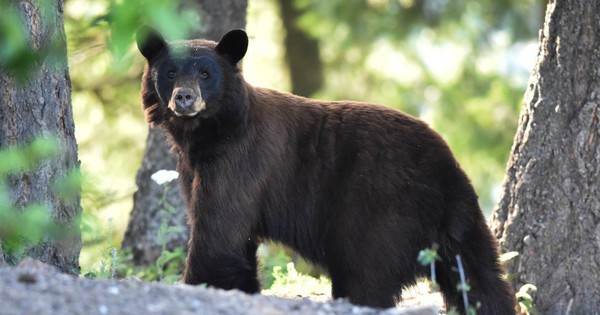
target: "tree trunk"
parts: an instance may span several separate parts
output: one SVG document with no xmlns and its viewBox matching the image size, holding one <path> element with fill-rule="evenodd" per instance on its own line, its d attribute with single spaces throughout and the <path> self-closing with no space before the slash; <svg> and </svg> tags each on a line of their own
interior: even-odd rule
<svg viewBox="0 0 600 315">
<path fill-rule="evenodd" d="M 79 221 L 81 212 L 79 192 L 67 200 L 59 197 L 57 192 L 52 189 L 54 182 L 79 166 L 70 98 L 71 91 L 66 52 L 66 45 L 63 21 L 63 0 L 49 2 L 43 1 L 11 1 L 3 10 L 14 11 L 20 19 L 28 46 L 37 57 L 35 66 L 23 82 L 18 81 L 13 72 L 0 69 L 0 150 L 27 143 L 40 136 L 52 136 L 58 138 L 60 145 L 58 157 L 41 162 L 39 166 L 22 173 L 11 175 L 6 182 L 7 187 L 13 203 L 20 209 L 34 203 L 43 204 L 51 213 L 51 217 L 66 230 L 66 237 L 58 239 L 47 237 L 39 243 L 25 245 L 25 255 L 55 265 L 65 272 L 78 273 L 81 244 Z M 20 258 L 4 253 L 0 259 L 0 263 L 5 260 L 10 264 L 16 264 Z"/>
<path fill-rule="evenodd" d="M 5 257 L 4 259 L 4 254 L 2 248 L 2 243 L 0 239 L 0 268 L 5 266 L 6 264 Z"/>
<path fill-rule="evenodd" d="M 131 249 L 133 256 L 133 263 L 137 265 L 147 265 L 155 262 L 162 250 L 162 245 L 157 237 L 163 219 L 161 215 L 163 208 L 160 202 L 164 192 L 163 188 L 150 179 L 151 175 L 161 169 L 175 170 L 177 161 L 175 154 L 170 151 L 163 132 L 157 129 L 149 129 L 146 149 L 141 167 L 138 171 L 136 182 L 138 189 L 134 196 L 134 205 L 129 223 L 122 245 L 123 249 Z M 181 10 L 192 10 L 201 14 L 199 18 L 201 26 L 190 38 L 203 38 L 217 41 L 229 30 L 233 28 L 244 28 L 246 21 L 247 0 L 187 0 L 181 2 Z M 181 227 L 181 232 L 169 233 L 168 237 L 167 248 L 171 250 L 177 247 L 187 248 L 188 232 L 187 232 L 185 204 L 181 197 L 178 182 L 174 181 L 169 184 L 166 202 L 177 209 L 175 214 L 165 218 L 168 225 Z"/>
<path fill-rule="evenodd" d="M 516 276 L 514 283 L 517 288 L 522 284 L 531 283 L 539 287 L 533 301 L 542 314 L 598 314 L 600 304 L 600 167 L 600 0 L 552 0 L 548 5 L 543 30 L 540 34 L 540 44 L 537 63 L 532 73 L 507 169 L 507 177 L 503 186 L 503 196 L 493 215 L 492 228 L 506 251 L 517 251 L 520 255 L 508 265 L 510 272 Z"/>
<path fill-rule="evenodd" d="M 320 56 L 319 41 L 311 37 L 298 25 L 298 21 L 303 12 L 294 5 L 295 0 L 278 0 L 282 21 L 286 32 L 284 41 L 286 62 L 289 70 L 293 94 L 309 97 L 320 89 L 323 83 L 323 65 Z"/>
</svg>

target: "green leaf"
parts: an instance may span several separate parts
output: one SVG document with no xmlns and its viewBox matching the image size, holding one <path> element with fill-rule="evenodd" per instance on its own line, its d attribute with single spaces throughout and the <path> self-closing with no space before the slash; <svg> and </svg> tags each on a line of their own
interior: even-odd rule
<svg viewBox="0 0 600 315">
<path fill-rule="evenodd" d="M 170 284 L 174 284 L 178 282 L 182 277 L 181 275 L 176 274 L 172 274 L 170 275 L 166 275 L 162 280 L 163 283 Z"/>
<path fill-rule="evenodd" d="M 56 138 L 43 137 L 45 138 L 36 138 L 29 146 L 29 152 L 28 152 L 34 161 L 38 161 L 42 159 L 50 158 L 58 153 L 59 144 Z"/>
<path fill-rule="evenodd" d="M 472 289 L 471 288 L 467 283 L 458 283 L 460 284 L 456 284 L 458 285 L 456 286 L 459 291 L 464 291 L 468 292 Z"/>
<path fill-rule="evenodd" d="M 520 287 L 518 291 L 515 295 L 519 300 L 527 300 L 531 301 L 532 297 L 529 292 L 533 292 L 532 293 L 537 291 L 537 287 L 535 285 L 531 284 L 525 284 Z"/>
<path fill-rule="evenodd" d="M 53 187 L 54 191 L 58 194 L 61 199 L 66 200 L 75 200 L 79 195 L 81 190 L 82 180 L 82 174 L 78 168 L 73 168 L 61 177 L 55 180 Z"/>
<path fill-rule="evenodd" d="M 429 266 L 433 262 L 437 261 L 441 261 L 441 259 L 437 253 L 438 245 L 433 243 L 432 248 L 430 248 L 421 250 L 418 255 L 417 259 L 421 265 L 425 266 Z"/>
</svg>

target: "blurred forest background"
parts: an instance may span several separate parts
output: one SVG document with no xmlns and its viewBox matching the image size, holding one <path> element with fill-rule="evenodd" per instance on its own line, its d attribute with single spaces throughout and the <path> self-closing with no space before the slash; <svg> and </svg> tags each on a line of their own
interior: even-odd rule
<svg viewBox="0 0 600 315">
<path fill-rule="evenodd" d="M 253 85 L 294 92 L 325 100 L 348 99 L 378 103 L 395 107 L 427 121 L 446 139 L 476 188 L 483 208 L 488 216 L 497 202 L 507 159 L 517 125 L 518 112 L 537 50 L 537 35 L 543 21 L 546 0 L 328 0 L 249 0 L 247 31 L 250 36 L 250 48 L 244 60 L 245 79 Z M 142 21 L 154 24 L 170 39 L 186 38 L 187 30 L 202 26 L 197 14 L 178 14 L 175 1 L 66 0 L 64 6 L 64 13 L 75 128 L 83 177 L 82 198 L 83 217 L 82 222 L 83 248 L 80 262 L 84 271 L 94 269 L 105 252 L 107 242 L 115 248 L 119 247 L 128 222 L 135 185 L 135 175 L 141 161 L 148 129 L 140 104 L 140 78 L 145 62 L 133 44 L 133 34 Z M 290 67 L 290 58 L 312 58 L 301 70 Z M 1 32 L 17 34 L 5 19 Z M 0 53 L 10 55 L 10 51 L 3 47 Z M 301 80 L 303 70 L 309 79 Z M 292 40 L 300 37 L 304 42 Z"/>
</svg>

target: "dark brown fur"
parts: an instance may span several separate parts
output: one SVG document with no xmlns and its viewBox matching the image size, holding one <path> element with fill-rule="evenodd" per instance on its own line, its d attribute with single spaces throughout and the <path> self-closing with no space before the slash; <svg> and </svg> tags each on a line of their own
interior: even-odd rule
<svg viewBox="0 0 600 315">
<path fill-rule="evenodd" d="M 395 110 L 377 105 L 352 102 L 325 102 L 252 86 L 246 83 L 236 65 L 227 59 L 229 55 L 215 52 L 216 42 L 196 40 L 185 42 L 191 54 L 204 54 L 216 60 L 224 74 L 219 98 L 207 106 L 216 108 L 210 117 L 181 118 L 174 115 L 160 98 L 154 82 L 161 79 L 151 72 L 155 63 L 170 56 L 165 53 L 155 59 L 149 58 L 142 85 L 143 105 L 149 122 L 166 130 L 179 157 L 180 180 L 189 206 L 190 241 L 184 283 L 195 284 L 204 283 L 226 289 L 239 289 L 251 293 L 258 292 L 256 249 L 259 241 L 270 240 L 286 244 L 314 263 L 323 267 L 331 276 L 334 298 L 347 297 L 352 303 L 389 308 L 399 299 L 402 288 L 414 283 L 417 277 L 428 275 L 428 270 L 416 262 L 419 251 L 437 242 L 442 261 L 436 264 L 438 280 L 447 305 L 461 309 L 462 301 L 456 288 L 459 278 L 455 268 L 455 255 L 461 255 L 471 289 L 469 296 L 471 303 L 481 302 L 480 314 L 514 314 L 513 292 L 506 281 L 501 280 L 502 271 L 498 264 L 497 245 L 478 206 L 477 197 L 467 177 L 440 136 L 420 120 Z"/>
</svg>

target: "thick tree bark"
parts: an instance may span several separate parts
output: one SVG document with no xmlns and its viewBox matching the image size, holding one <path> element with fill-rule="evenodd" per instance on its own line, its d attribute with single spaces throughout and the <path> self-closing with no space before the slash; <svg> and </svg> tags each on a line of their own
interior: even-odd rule
<svg viewBox="0 0 600 315">
<path fill-rule="evenodd" d="M 520 254 L 509 266 L 510 272 L 516 276 L 514 283 L 516 287 L 529 282 L 539 287 L 534 302 L 542 314 L 597 314 L 600 307 L 600 177 L 600 0 L 552 0 L 548 6 L 543 30 L 540 34 L 540 44 L 537 63 L 532 73 L 507 169 L 507 177 L 503 187 L 503 196 L 493 216 L 493 229 L 506 251 L 516 251 Z"/>
<path fill-rule="evenodd" d="M 323 83 L 323 65 L 320 56 L 319 41 L 309 36 L 298 24 L 298 20 L 302 16 L 303 12 L 294 5 L 295 0 L 278 0 L 282 20 L 285 30 L 285 37 L 284 41 L 286 62 L 289 70 L 293 94 L 309 97 L 320 89 Z"/>
<path fill-rule="evenodd" d="M 51 211 L 51 217 L 63 227 L 66 237 L 58 239 L 46 238 L 38 244 L 27 244 L 24 255 L 29 256 L 54 265 L 66 272 L 78 273 L 81 244 L 79 222 L 81 211 L 79 194 L 70 200 L 61 199 L 52 188 L 55 181 L 64 176 L 71 170 L 79 167 L 71 104 L 71 91 L 66 52 L 66 45 L 63 21 L 63 0 L 51 1 L 12 1 L 9 6 L 19 15 L 25 32 L 26 41 L 33 52 L 39 54 L 36 65 L 24 82 L 20 82 L 5 70 L 0 69 L 0 148 L 4 149 L 26 143 L 39 136 L 52 136 L 58 138 L 60 142 L 59 156 L 50 160 L 45 160 L 33 170 L 10 176 L 6 183 L 13 202 L 19 209 L 34 203 L 41 203 Z M 0 262 L 5 259 L 7 263 L 14 264 L 20 259 L 5 252 Z"/>
<path fill-rule="evenodd" d="M 170 151 L 163 130 L 149 129 L 145 153 L 136 177 L 136 182 L 138 189 L 134 194 L 134 205 L 122 245 L 122 249 L 130 249 L 133 254 L 133 264 L 138 265 L 146 265 L 153 264 L 160 255 L 162 250 L 162 244 L 158 238 L 160 227 L 164 219 L 168 226 L 181 226 L 180 232 L 170 233 L 167 237 L 167 248 L 171 250 L 177 247 L 186 248 L 188 236 L 186 221 L 186 208 L 180 193 L 178 182 L 174 181 L 168 184 L 168 193 L 166 197 L 166 202 L 176 209 L 175 213 L 162 218 L 160 212 L 165 210 L 161 202 L 164 191 L 162 187 L 150 179 L 151 175 L 159 170 L 175 170 L 177 161 L 175 154 Z"/>
<path fill-rule="evenodd" d="M 176 157 L 169 149 L 163 131 L 155 129 L 150 129 L 143 161 L 136 178 L 138 189 L 134 196 L 134 205 L 129 223 L 122 245 L 123 249 L 132 249 L 135 265 L 146 265 L 154 262 L 161 252 L 162 247 L 157 237 L 162 221 L 160 213 L 163 208 L 160 203 L 163 193 L 163 188 L 149 179 L 152 174 L 161 169 L 176 170 Z M 244 28 L 246 22 L 247 0 L 186 0 L 181 2 L 181 10 L 192 10 L 199 13 L 201 27 L 188 37 L 192 38 L 204 38 L 217 41 L 229 30 L 233 28 Z M 167 248 L 172 250 L 177 247 L 187 248 L 188 235 L 186 222 L 185 205 L 181 197 L 178 183 L 176 181 L 169 184 L 168 194 L 166 201 L 177 209 L 175 214 L 167 218 L 167 225 L 181 227 L 181 232 L 171 233 L 168 238 Z"/>
</svg>

